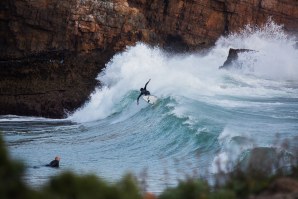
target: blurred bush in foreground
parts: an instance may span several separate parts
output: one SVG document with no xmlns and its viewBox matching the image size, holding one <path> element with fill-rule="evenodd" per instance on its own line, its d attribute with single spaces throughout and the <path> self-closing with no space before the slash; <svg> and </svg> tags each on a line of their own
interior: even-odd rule
<svg viewBox="0 0 298 199">
<path fill-rule="evenodd" d="M 30 189 L 23 183 L 22 178 L 24 172 L 24 168 L 23 164 L 19 163 L 20 162 L 12 161 L 8 156 L 8 154 L 5 148 L 4 143 L 4 142 L 1 135 L 0 138 L 0 198 L 3 199 L 19 199 L 34 198 L 41 198 L 39 197 L 39 193 Z"/>
<path fill-rule="evenodd" d="M 212 188 L 206 181 L 198 179 L 188 179 L 179 182 L 176 187 L 166 189 L 158 196 L 146 193 L 142 193 L 135 178 L 131 175 L 124 176 L 119 182 L 111 184 L 104 181 L 94 175 L 88 175 L 80 176 L 67 172 L 52 178 L 47 184 L 38 190 L 35 190 L 29 187 L 21 180 L 24 173 L 24 166 L 20 163 L 10 159 L 6 150 L 2 137 L 0 135 L 0 199 L 33 199 L 37 198 L 52 199 L 90 199 L 94 198 L 99 199 L 157 199 L 218 199 L 255 198 L 271 198 L 277 194 L 282 198 L 298 198 L 298 168 L 296 167 L 287 173 L 279 172 L 272 176 L 265 173 L 254 170 L 244 171 L 240 169 L 224 175 L 224 184 L 217 185 Z"/>
</svg>

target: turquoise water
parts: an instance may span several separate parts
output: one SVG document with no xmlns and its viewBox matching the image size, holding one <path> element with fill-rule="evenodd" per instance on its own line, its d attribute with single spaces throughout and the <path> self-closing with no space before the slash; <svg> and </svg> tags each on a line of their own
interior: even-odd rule
<svg viewBox="0 0 298 199">
<path fill-rule="evenodd" d="M 146 172 L 147 191 L 159 192 L 167 186 L 175 185 L 178 179 L 182 179 L 189 175 L 198 175 L 211 179 L 219 170 L 228 171 L 253 149 L 262 148 L 284 150 L 296 156 L 298 124 L 298 50 L 294 48 L 295 39 L 285 34 L 281 27 L 269 21 L 266 27 L 258 29 L 246 28 L 243 32 L 220 38 L 214 48 L 203 54 L 198 53 L 181 55 L 174 55 L 164 52 L 158 48 L 152 48 L 140 43 L 133 47 L 129 47 L 123 52 L 114 56 L 107 66 L 105 71 L 98 75 L 98 79 L 103 83 L 103 87 L 97 89 L 91 96 L 91 100 L 65 120 L 54 120 L 42 118 L 11 116 L 0 116 L 0 127 L 13 158 L 22 160 L 28 166 L 24 180 L 33 186 L 40 186 L 52 176 L 68 170 L 81 174 L 94 173 L 112 182 L 117 180 L 127 172 L 132 172 L 141 180 Z M 225 60 L 231 47 L 253 49 L 257 51 L 240 54 L 236 69 L 218 70 Z M 137 106 L 136 101 L 140 88 L 150 79 L 147 89 L 159 99 L 156 105 L 149 105 L 142 101 Z M 61 156 L 60 169 L 51 169 L 41 166 L 50 162 L 57 155 Z M 287 147 L 281 142 L 288 138 Z"/>
</svg>

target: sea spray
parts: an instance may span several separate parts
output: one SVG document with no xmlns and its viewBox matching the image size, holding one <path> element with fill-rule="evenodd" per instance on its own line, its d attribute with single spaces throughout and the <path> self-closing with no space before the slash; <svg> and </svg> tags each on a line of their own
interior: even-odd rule
<svg viewBox="0 0 298 199">
<path fill-rule="evenodd" d="M 252 133 L 257 128 L 247 129 L 235 127 L 243 122 L 248 122 L 253 117 L 259 118 L 274 117 L 281 119 L 285 117 L 297 118 L 297 112 L 287 115 L 281 115 L 277 112 L 283 104 L 282 100 L 271 100 L 277 98 L 297 98 L 298 62 L 298 50 L 294 48 L 295 38 L 288 35 L 283 31 L 282 26 L 276 24 L 270 19 L 264 26 L 260 27 L 248 25 L 240 32 L 231 34 L 226 37 L 221 37 L 207 54 L 202 55 L 198 53 L 179 55 L 166 53 L 156 47 L 150 47 L 139 42 L 135 47 L 128 47 L 125 51 L 114 56 L 102 73 L 98 75 L 98 80 L 102 82 L 102 87 L 97 89 L 91 97 L 91 101 L 70 117 L 72 120 L 82 122 L 98 120 L 120 111 L 126 117 L 114 121 L 127 120 L 144 108 L 144 105 L 137 106 L 135 100 L 138 95 L 139 88 L 143 86 L 148 79 L 152 79 L 148 87 L 151 93 L 164 100 L 170 97 L 174 100 L 174 104 L 169 104 L 171 108 L 169 114 L 179 118 L 186 118 L 185 123 L 192 129 L 197 129 L 198 134 L 203 132 L 210 131 L 211 127 L 201 123 L 206 119 L 213 125 L 223 125 L 220 132 L 217 132 L 222 151 L 214 159 L 211 173 L 216 172 L 216 167 L 221 158 L 226 165 L 236 161 L 243 150 L 253 148 Z M 229 70 L 217 70 L 227 57 L 228 52 L 230 48 L 251 49 L 252 51 L 240 53 L 237 62 L 242 67 Z M 119 110 L 120 105 L 126 97 L 130 96 L 127 109 Z M 235 143 L 232 138 L 240 137 L 247 141 L 245 146 Z M 227 165 L 223 166 L 223 170 L 227 171 Z M 254 125 L 254 120 L 248 125 Z M 227 133 L 234 132 L 234 136 Z M 236 113 L 229 114 L 236 110 Z"/>
<path fill-rule="evenodd" d="M 196 90 L 204 91 L 207 96 L 211 93 L 209 91 L 204 89 L 206 86 L 206 81 L 216 81 L 216 78 L 205 76 L 205 80 L 200 79 L 198 75 L 201 73 L 211 73 L 217 67 L 220 62 L 204 60 L 205 58 L 200 59 L 200 56 L 195 56 L 191 55 L 187 56 L 179 56 L 169 57 L 158 48 L 151 48 L 144 44 L 139 43 L 134 47 L 130 47 L 124 52 L 115 56 L 107 66 L 104 72 L 98 75 L 98 80 L 102 82 L 103 87 L 98 89 L 91 97 L 90 102 L 72 116 L 70 117 L 77 121 L 90 121 L 104 118 L 115 112 L 114 108 L 115 104 L 119 103 L 125 94 L 131 91 L 138 91 L 150 78 L 152 79 L 147 88 L 153 94 L 161 98 L 185 95 L 190 96 L 194 95 L 197 96 L 198 94 Z M 213 63 L 213 67 L 209 66 Z"/>
<path fill-rule="evenodd" d="M 298 81 L 298 51 L 295 47 L 297 41 L 296 37 L 286 34 L 283 30 L 283 26 L 275 23 L 270 19 L 265 25 L 260 27 L 256 26 L 248 25 L 241 31 L 238 33 L 234 33 L 226 37 L 221 37 L 216 43 L 216 48 L 219 49 L 226 48 L 249 49 L 253 51 L 241 53 L 238 58 L 238 64 L 242 65 L 240 73 L 241 72 L 254 75 L 263 78 L 278 80 L 283 80 Z"/>
<path fill-rule="evenodd" d="M 210 99 L 210 103 L 231 106 L 241 106 L 240 102 L 233 102 L 223 99 L 219 102 L 216 98 L 212 99 L 212 96 L 235 96 L 240 97 L 247 96 L 251 97 L 270 96 L 282 96 L 288 93 L 292 96 L 291 88 L 285 87 L 289 80 L 296 81 L 298 77 L 298 50 L 294 48 L 295 39 L 285 34 L 281 27 L 270 20 L 265 26 L 261 27 L 246 26 L 244 30 L 239 33 L 220 38 L 216 43 L 215 47 L 206 55 L 195 54 L 177 55 L 169 55 L 157 47 L 152 48 L 144 44 L 140 43 L 133 47 L 128 47 L 125 51 L 114 56 L 112 60 L 108 63 L 105 70 L 98 75 L 98 80 L 104 85 L 93 93 L 89 102 L 70 117 L 72 120 L 84 122 L 102 119 L 114 113 L 116 104 L 120 103 L 124 96 L 131 91 L 138 91 L 150 77 L 152 80 L 148 86 L 148 88 L 151 92 L 161 98 L 181 96 L 192 99 L 205 101 Z M 252 52 L 245 52 L 240 54 L 238 60 L 243 66 L 241 71 L 219 71 L 218 66 L 222 65 L 227 56 L 229 48 L 242 48 L 255 50 Z"/>
<path fill-rule="evenodd" d="M 95 173 L 111 181 L 118 179 L 127 171 L 137 174 L 146 168 L 148 172 L 148 191 L 161 192 L 166 184 L 174 185 L 177 179 L 192 175 L 194 170 L 199 176 L 210 177 L 219 170 L 228 171 L 252 153 L 270 153 L 284 146 L 275 144 L 276 134 L 282 139 L 289 139 L 287 151 L 291 153 L 297 144 L 298 116 L 298 83 L 295 77 L 297 58 L 297 50 L 293 46 L 294 39 L 283 32 L 281 27 L 269 21 L 265 27 L 248 27 L 239 33 L 220 38 L 214 47 L 204 54 L 194 53 L 180 55 L 166 53 L 157 47 L 153 48 L 141 43 L 127 49 L 123 52 L 115 55 L 98 78 L 102 86 L 97 88 L 87 103 L 64 121 L 6 116 L 0 117 L 0 125 L 12 154 L 15 158 L 24 160 L 29 167 L 25 180 L 32 184 L 40 184 L 58 171 L 43 169 L 34 169 L 34 166 L 45 164 L 58 153 L 62 158 L 60 171 L 71 170 L 80 173 Z M 249 48 L 255 52 L 239 54 L 238 61 L 242 68 L 227 70 L 219 70 L 218 67 L 222 65 L 228 56 L 229 48 Z M 146 88 L 160 99 L 153 107 L 141 100 L 138 106 L 136 101 L 141 89 L 148 80 L 152 79 Z"/>
</svg>

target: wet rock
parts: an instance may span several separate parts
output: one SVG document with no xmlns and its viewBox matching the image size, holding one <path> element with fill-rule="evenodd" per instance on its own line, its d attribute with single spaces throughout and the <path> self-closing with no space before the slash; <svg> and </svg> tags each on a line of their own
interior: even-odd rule
<svg viewBox="0 0 298 199">
<path fill-rule="evenodd" d="M 62 118 L 84 104 L 93 90 L 95 86 L 99 84 L 96 80 L 96 75 L 103 67 L 111 55 L 99 52 L 82 56 L 65 52 L 51 52 L 53 53 L 39 54 L 21 59 L 0 61 L 1 68 L 0 73 L 1 78 L 0 83 L 0 115 L 6 114 L 49 117 L 52 118 Z"/>
<path fill-rule="evenodd" d="M 239 52 L 240 53 L 253 51 L 255 50 L 245 49 L 236 49 L 230 48 L 229 51 L 228 56 L 226 60 L 223 65 L 218 68 L 221 69 L 228 69 L 232 67 L 233 67 L 233 62 L 237 61 L 238 57 Z"/>
</svg>

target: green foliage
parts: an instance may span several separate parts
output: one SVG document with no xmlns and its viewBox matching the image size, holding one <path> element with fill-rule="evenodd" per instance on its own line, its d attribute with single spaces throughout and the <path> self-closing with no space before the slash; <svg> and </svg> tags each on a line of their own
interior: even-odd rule
<svg viewBox="0 0 298 199">
<path fill-rule="evenodd" d="M 190 179 L 189 180 L 180 182 L 178 186 L 175 188 L 169 188 L 164 191 L 160 196 L 159 198 L 162 199 L 186 199 L 184 198 L 191 199 L 196 199 L 200 198 L 201 199 L 208 198 L 209 191 L 209 187 L 207 183 L 200 180 L 196 180 Z"/>
<path fill-rule="evenodd" d="M 90 199 L 94 198 L 99 199 L 140 199 L 141 197 L 135 182 L 131 176 L 126 176 L 118 183 L 114 185 L 112 184 L 108 184 L 102 180 L 93 175 L 78 176 L 68 172 L 53 178 L 48 185 L 44 189 L 45 198 L 74 199 L 72 198 L 81 199 Z"/>
<path fill-rule="evenodd" d="M 255 170 L 250 170 L 246 172 L 240 171 L 242 170 L 238 170 L 230 174 L 229 178 L 230 178 L 224 187 L 229 190 L 233 191 L 238 197 L 246 197 L 249 195 L 253 194 L 257 194 L 266 189 L 273 180 L 275 178 L 263 174 Z"/>
<path fill-rule="evenodd" d="M 126 175 L 116 186 L 119 191 L 121 197 L 119 198 L 124 199 L 135 199 L 142 198 L 139 187 L 137 185 L 136 181 L 133 177 L 132 175 Z"/>
<path fill-rule="evenodd" d="M 209 198 L 212 199 L 236 199 L 236 197 L 235 193 L 231 190 L 228 190 L 222 189 L 211 193 Z"/>
<path fill-rule="evenodd" d="M 79 176 L 69 172 L 64 173 L 51 179 L 47 185 L 40 191 L 35 191 L 26 186 L 22 180 L 22 178 L 24 171 L 24 166 L 20 163 L 9 159 L 8 154 L 6 150 L 1 135 L 0 138 L 0 199 L 9 199 L 13 198 L 16 199 L 20 198 L 25 199 L 45 198 L 54 199 L 90 199 L 94 198 L 99 199 L 138 199 L 142 198 L 135 179 L 130 175 L 124 176 L 122 180 L 115 184 L 109 184 L 98 178 L 94 175 Z"/>
<path fill-rule="evenodd" d="M 289 176 L 298 180 L 298 166 L 294 167 L 292 167 L 291 170 L 291 172 Z"/>
<path fill-rule="evenodd" d="M 65 173 L 51 179 L 49 184 L 45 187 L 44 192 L 48 199 L 49 198 L 101 198 L 105 198 L 107 194 L 108 196 L 110 191 L 106 188 L 108 187 L 106 184 L 99 180 L 94 176 L 88 175 L 90 176 L 84 176 L 80 177 L 75 175 L 71 173 Z"/>
<path fill-rule="evenodd" d="M 12 198 L 16 199 L 20 198 L 24 199 L 29 198 L 38 198 L 38 193 L 30 189 L 23 183 L 22 179 L 21 179 L 24 172 L 24 167 L 21 163 L 14 161 L 11 160 L 8 156 L 2 136 L 0 136 L 0 198 L 4 199 L 8 199 Z"/>
<path fill-rule="evenodd" d="M 94 198 L 99 199 L 141 199 L 142 197 L 139 187 L 137 185 L 136 181 L 132 175 L 126 175 L 118 183 L 108 183 L 99 178 L 94 175 L 89 175 L 79 176 L 69 172 L 64 173 L 51 179 L 45 186 L 38 191 L 36 191 L 26 186 L 22 180 L 22 176 L 24 172 L 24 166 L 20 163 L 10 159 L 4 145 L 1 135 L 0 136 L 0 199 L 8 199 L 12 198 L 17 199 L 21 198 L 26 199 L 44 198 L 47 199 L 90 199 Z M 166 189 L 159 197 L 159 199 L 225 199 L 246 198 L 250 195 L 259 193 L 265 190 L 278 175 L 274 176 L 269 176 L 256 170 L 250 170 L 245 172 L 238 170 L 229 175 L 229 180 L 223 185 L 218 187 L 211 191 L 211 189 L 205 181 L 194 179 L 190 179 L 180 182 L 177 187 Z M 298 167 L 293 167 L 291 173 L 287 176 L 298 179 Z"/>
</svg>

